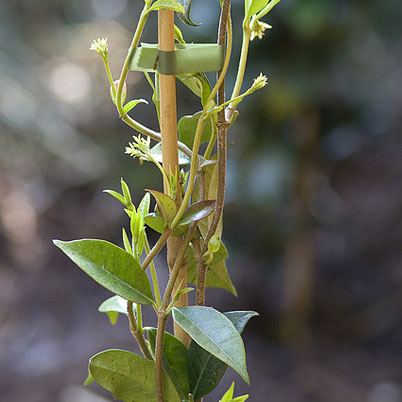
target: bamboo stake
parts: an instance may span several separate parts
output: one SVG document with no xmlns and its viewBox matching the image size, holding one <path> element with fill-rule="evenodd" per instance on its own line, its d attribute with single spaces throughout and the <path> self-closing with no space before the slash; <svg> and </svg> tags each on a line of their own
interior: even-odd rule
<svg viewBox="0 0 402 402">
<path fill-rule="evenodd" d="M 162 148 L 163 166 L 169 178 L 171 171 L 173 174 L 179 171 L 178 158 L 177 131 L 176 89 L 175 76 L 160 74 L 160 121 L 162 137 Z M 174 12 L 169 10 L 158 10 L 158 24 L 159 46 L 160 50 L 169 51 L 174 50 Z M 171 271 L 182 242 L 182 238 L 170 237 L 167 243 L 168 265 Z M 176 337 L 188 346 L 190 341 L 189 336 L 175 323 L 174 330 Z M 186 266 L 183 265 L 176 281 L 175 291 L 179 283 L 182 282 L 182 287 L 187 287 L 186 272 Z M 186 293 L 180 297 L 176 304 L 179 307 L 188 305 L 188 298 Z M 176 202 L 180 205 L 180 191 L 178 188 Z M 164 184 L 165 192 L 167 187 L 165 182 Z"/>
</svg>

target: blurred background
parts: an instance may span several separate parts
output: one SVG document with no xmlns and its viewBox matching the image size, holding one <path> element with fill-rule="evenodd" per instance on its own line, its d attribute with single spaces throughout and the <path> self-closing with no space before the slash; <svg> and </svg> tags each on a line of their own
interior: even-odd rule
<svg viewBox="0 0 402 402">
<path fill-rule="evenodd" d="M 231 254 L 227 264 L 239 294 L 237 298 L 222 290 L 208 289 L 207 302 L 221 311 L 247 309 L 259 311 L 261 317 L 252 319 L 244 334 L 252 383 L 250 389 L 229 369 L 221 385 L 206 401 L 217 401 L 234 379 L 238 396 L 250 392 L 250 402 L 402 402 L 402 169 L 400 124 L 402 116 L 401 38 L 402 20 L 399 1 L 349 0 L 284 0 L 263 20 L 274 26 L 262 40 L 253 40 L 244 88 L 262 71 L 268 76 L 270 85 L 240 105 L 241 113 L 230 134 L 227 201 L 224 238 Z M 110 98 L 101 58 L 88 50 L 93 38 L 108 37 L 112 70 L 117 79 L 142 2 L 123 0 L 7 0 L 0 3 L 0 400 L 15 402 L 100 402 L 112 399 L 97 386 L 83 387 L 88 357 L 105 348 L 137 349 L 122 316 L 114 328 L 96 308 L 110 294 L 91 280 L 53 246 L 50 239 L 101 238 L 121 244 L 121 225 L 128 225 L 123 211 L 116 201 L 101 191 L 108 188 L 119 190 L 120 176 L 130 184 L 136 202 L 143 196 L 143 188 L 160 188 L 160 178 L 153 166 L 140 165 L 122 152 L 134 133 L 119 120 Z M 214 42 L 217 25 L 217 0 L 194 1 L 193 19 L 203 24 L 197 28 L 181 27 L 187 41 Z M 227 84 L 230 91 L 239 54 L 243 1 L 232 1 L 235 31 L 234 60 Z M 179 116 L 199 111 L 199 102 L 179 83 Z M 129 97 L 152 97 L 140 73 L 129 73 Z M 139 105 L 132 114 L 146 125 L 158 129 L 152 106 Z M 155 15 L 145 30 L 143 41 L 156 42 Z"/>
</svg>

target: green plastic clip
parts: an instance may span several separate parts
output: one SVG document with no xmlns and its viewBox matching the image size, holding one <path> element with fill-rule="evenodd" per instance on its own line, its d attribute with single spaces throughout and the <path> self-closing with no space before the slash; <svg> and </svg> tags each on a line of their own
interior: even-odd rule
<svg viewBox="0 0 402 402">
<path fill-rule="evenodd" d="M 224 47 L 216 44 L 175 44 L 175 51 L 162 51 L 158 49 L 158 45 L 142 43 L 140 48 L 136 48 L 129 66 L 129 70 L 153 72 L 158 71 L 163 74 L 168 75 L 176 75 L 188 73 L 196 73 L 216 71 L 221 71 L 224 61 Z"/>
</svg>

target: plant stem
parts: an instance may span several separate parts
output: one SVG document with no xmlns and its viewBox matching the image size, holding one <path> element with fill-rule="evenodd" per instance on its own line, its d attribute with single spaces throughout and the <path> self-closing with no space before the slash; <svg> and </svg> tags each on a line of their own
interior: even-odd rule
<svg viewBox="0 0 402 402">
<path fill-rule="evenodd" d="M 205 280 L 207 269 L 202 260 L 202 256 L 207 250 L 209 241 L 216 231 L 222 216 L 224 204 L 226 181 L 227 147 L 227 132 L 228 124 L 225 117 L 225 110 L 223 109 L 218 112 L 218 122 L 217 126 L 218 136 L 218 187 L 217 196 L 213 218 L 207 234 L 204 240 L 204 244 L 200 254 L 200 263 L 204 268 L 199 269 L 204 276 L 204 287 L 203 291 L 204 295 L 199 297 L 199 302 L 203 301 L 205 304 Z M 223 44 L 226 40 L 226 33 L 227 29 L 230 24 L 230 0 L 224 0 L 222 10 L 219 28 L 218 40 L 218 44 Z M 218 91 L 218 105 L 225 103 L 225 86 L 224 81 Z M 228 41 L 231 41 L 231 29 L 229 29 Z M 218 77 L 220 77 L 220 73 L 218 73 Z"/>
<path fill-rule="evenodd" d="M 166 323 L 168 316 L 166 313 L 162 311 L 158 313 L 158 318 L 157 333 L 155 351 L 155 372 L 156 392 L 157 402 L 164 402 L 163 389 L 163 345 L 164 335 Z"/>
<path fill-rule="evenodd" d="M 250 40 L 251 30 L 248 26 L 243 26 L 243 35 L 241 53 L 236 79 L 232 94 L 231 99 L 235 98 L 239 95 L 243 81 L 247 60 L 249 45 Z M 227 121 L 230 122 L 233 116 L 235 109 L 235 105 L 229 105 L 227 117 Z"/>
<path fill-rule="evenodd" d="M 180 273 L 187 248 L 194 234 L 196 226 L 195 224 L 190 227 L 185 239 L 182 243 L 177 255 L 173 268 L 171 271 L 161 307 L 158 311 L 158 316 L 157 335 L 155 351 L 155 376 L 156 386 L 157 402 L 163 402 L 163 366 L 162 368 L 163 360 L 163 343 L 165 327 L 168 316 L 167 308 L 174 288 L 177 282 L 178 274 Z"/>
<path fill-rule="evenodd" d="M 219 78 L 207 100 L 198 121 L 194 139 L 190 169 L 190 175 L 188 181 L 188 185 L 181 205 L 171 225 L 173 229 L 179 222 L 185 210 L 190 199 L 194 184 L 197 170 L 198 152 L 201 140 L 202 131 L 205 124 L 205 117 L 207 113 L 207 105 L 211 102 L 222 84 L 228 68 L 230 59 L 232 42 L 228 40 L 226 48 L 226 52 L 224 64 Z M 231 35 L 227 37 L 231 39 Z"/>
<path fill-rule="evenodd" d="M 145 358 L 152 360 L 152 356 L 148 348 L 142 333 L 138 330 L 137 322 L 136 321 L 133 310 L 133 302 L 129 301 L 127 301 L 127 310 L 128 314 L 130 331 L 137 342 L 141 351 Z"/>
<path fill-rule="evenodd" d="M 202 260 L 201 256 L 202 256 L 201 252 L 200 241 L 198 237 L 197 239 L 193 239 L 194 250 L 195 252 L 195 257 L 197 264 L 197 270 L 196 293 L 196 304 L 199 306 L 205 306 L 205 297 L 206 281 L 207 267 Z"/>
<path fill-rule="evenodd" d="M 116 94 L 116 105 L 120 116 L 123 116 L 122 93 L 124 85 L 127 75 L 130 62 L 137 47 L 143 30 L 148 17 L 147 9 L 150 8 L 146 3 L 141 13 L 139 21 L 132 40 L 130 47 L 123 66 L 120 76 Z"/>
<path fill-rule="evenodd" d="M 150 263 L 156 256 L 160 251 L 166 243 L 172 231 L 172 229 L 168 228 L 166 228 L 162 233 L 158 240 L 148 254 L 141 265 L 143 270 L 147 270 L 146 269 Z"/>
</svg>

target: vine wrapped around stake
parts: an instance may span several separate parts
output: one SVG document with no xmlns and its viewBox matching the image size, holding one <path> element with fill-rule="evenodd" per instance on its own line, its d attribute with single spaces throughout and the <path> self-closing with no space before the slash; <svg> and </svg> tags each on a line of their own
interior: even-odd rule
<svg viewBox="0 0 402 402">
<path fill-rule="evenodd" d="M 251 311 L 235 311 L 223 313 L 205 305 L 205 291 L 207 287 L 223 288 L 236 295 L 236 290 L 230 278 L 226 264 L 228 252 L 222 240 L 222 218 L 224 206 L 226 181 L 227 131 L 237 117 L 236 108 L 243 99 L 266 85 L 267 79 L 262 74 L 254 80 L 249 89 L 241 93 L 250 42 L 257 38 L 261 39 L 269 25 L 261 20 L 281 0 L 244 0 L 243 41 L 235 82 L 230 99 L 225 100 L 225 79 L 231 57 L 232 39 L 231 0 L 222 0 L 216 44 L 188 44 L 173 19 L 176 12 L 187 25 L 197 26 L 190 16 L 192 0 L 144 0 L 144 5 L 118 80 L 114 80 L 110 69 L 107 38 L 103 38 L 93 42 L 90 48 L 102 57 L 110 87 L 110 95 L 121 120 L 137 132 L 125 152 L 135 158 L 153 163 L 161 174 L 165 193 L 149 189 L 138 205 L 134 204 L 128 184 L 121 178 L 121 192 L 110 190 L 105 191 L 121 203 L 129 219 L 127 228 L 122 229 L 122 248 L 103 240 L 87 239 L 66 242 L 55 239 L 55 244 L 85 272 L 114 295 L 100 305 L 99 310 L 107 314 L 113 325 L 121 314 L 127 316 L 130 330 L 143 356 L 120 350 L 109 350 L 98 353 L 90 359 L 87 385 L 94 381 L 111 392 L 116 399 L 126 402 L 199 402 L 217 386 L 229 366 L 249 384 L 244 345 L 240 335 L 249 319 L 259 314 Z M 161 132 L 149 129 L 129 116 L 135 109 L 149 103 L 141 98 L 126 101 L 127 92 L 126 79 L 130 70 L 142 71 L 153 92 L 152 98 Z M 177 123 L 175 79 L 181 80 L 200 100 L 202 109 L 189 116 L 183 116 Z M 152 12 L 158 12 L 159 45 L 140 44 L 141 35 Z M 156 258 L 166 244 L 168 253 L 169 278 L 165 289 L 161 293 Z M 151 305 L 158 318 L 157 328 L 144 326 L 142 312 L 143 305 Z M 221 402 L 244 402 L 249 395 L 234 397 L 234 383 L 222 397 Z M 194 290 L 187 282 L 196 286 L 196 306 L 188 306 L 186 294 Z M 161 235 L 151 247 L 148 241 L 149 228 Z M 204 72 L 218 70 L 215 84 L 211 85 Z M 171 315 L 175 325 L 175 334 L 169 334 L 165 327 Z M 206 144 L 204 155 L 199 154 L 202 144 Z M 150 280 L 144 271 L 149 267 L 151 272 Z"/>
</svg>

